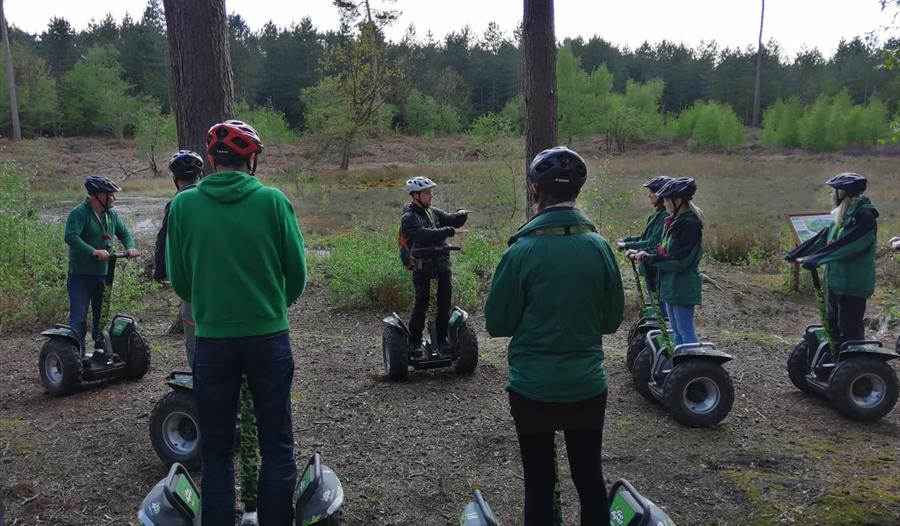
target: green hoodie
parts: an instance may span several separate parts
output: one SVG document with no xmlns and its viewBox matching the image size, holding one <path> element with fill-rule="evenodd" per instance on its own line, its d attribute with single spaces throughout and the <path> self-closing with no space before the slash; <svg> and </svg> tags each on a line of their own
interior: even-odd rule
<svg viewBox="0 0 900 526">
<path fill-rule="evenodd" d="M 166 249 L 167 271 L 174 290 L 183 300 L 191 302 L 197 337 L 228 338 L 264 335 L 288 329 L 287 309 L 302 293 L 307 280 L 303 241 L 292 205 L 285 195 L 277 189 L 264 186 L 254 177 L 242 172 L 220 172 L 206 177 L 194 188 L 179 193 L 171 202 Z"/>
<path fill-rule="evenodd" d="M 117 237 L 127 249 L 135 248 L 134 240 L 119 216 L 112 208 L 99 216 L 95 213 L 90 204 L 89 197 L 71 210 L 67 218 L 64 237 L 66 242 L 69 246 L 69 263 L 68 272 L 77 274 L 98 275 L 106 275 L 108 262 L 99 260 L 92 255 L 94 250 L 112 249 L 112 236 Z"/>
<path fill-rule="evenodd" d="M 602 335 L 616 332 L 623 319 L 624 295 L 618 266 L 606 240 L 595 232 L 595 227 L 580 211 L 571 207 L 552 207 L 535 216 L 513 236 L 495 272 L 485 307 L 486 326 L 491 336 L 512 336 L 508 350 L 508 389 L 531 399 L 546 402 L 573 402 L 598 396 L 607 386 L 603 360 Z M 571 234 L 564 235 L 567 227 Z"/>
<path fill-rule="evenodd" d="M 621 240 L 625 244 L 624 249 L 629 250 L 648 250 L 655 249 L 660 242 L 664 227 L 664 220 L 669 215 L 664 207 L 659 209 L 649 216 L 644 230 L 641 236 L 632 236 L 626 237 Z M 641 264 L 639 268 L 640 275 L 645 276 L 647 272 L 646 265 Z"/>
</svg>

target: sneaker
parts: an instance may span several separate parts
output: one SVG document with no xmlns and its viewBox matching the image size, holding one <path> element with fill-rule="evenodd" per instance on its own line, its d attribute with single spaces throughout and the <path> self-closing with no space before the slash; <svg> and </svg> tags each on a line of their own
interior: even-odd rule
<svg viewBox="0 0 900 526">
<path fill-rule="evenodd" d="M 251 512 L 243 512 L 240 522 L 240 526 L 258 526 L 259 522 L 258 523 L 257 511 Z"/>
</svg>

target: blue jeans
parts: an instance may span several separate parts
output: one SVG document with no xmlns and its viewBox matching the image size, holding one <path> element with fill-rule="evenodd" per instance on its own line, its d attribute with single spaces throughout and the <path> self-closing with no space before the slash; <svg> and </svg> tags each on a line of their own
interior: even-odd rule
<svg viewBox="0 0 900 526">
<path fill-rule="evenodd" d="M 235 501 L 234 472 L 235 419 L 238 405 L 242 374 L 246 374 L 256 413 L 261 460 L 258 490 L 258 516 L 261 525 L 291 525 L 294 511 L 292 499 L 297 477 L 297 469 L 294 459 L 290 396 L 294 367 L 288 330 L 263 336 L 218 339 L 197 337 L 193 367 L 195 396 L 197 403 L 201 442 L 202 476 L 202 519 L 204 526 L 234 525 Z"/>
<path fill-rule="evenodd" d="M 675 335 L 675 345 L 687 343 L 695 343 L 699 342 L 695 329 L 694 322 L 694 305 L 679 305 L 666 303 L 665 306 L 669 318 L 669 322 Z"/>
<path fill-rule="evenodd" d="M 103 293 L 106 279 L 105 275 L 94 275 L 69 273 L 67 279 L 67 289 L 69 297 L 69 324 L 79 336 L 83 351 L 86 334 L 86 319 L 89 304 L 92 308 L 92 338 L 96 342 L 102 329 L 100 326 L 102 307 Z"/>
</svg>

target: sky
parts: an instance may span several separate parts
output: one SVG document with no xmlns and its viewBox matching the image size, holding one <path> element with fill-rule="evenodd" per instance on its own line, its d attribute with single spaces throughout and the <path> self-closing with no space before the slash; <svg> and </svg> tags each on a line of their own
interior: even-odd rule
<svg viewBox="0 0 900 526">
<path fill-rule="evenodd" d="M 569 37 L 597 35 L 619 46 L 637 47 L 644 41 L 657 42 L 664 39 L 695 47 L 702 41 L 717 41 L 720 47 L 755 47 L 759 30 L 760 0 L 555 0 L 555 28 L 557 41 Z M 892 35 L 900 36 L 900 19 L 892 21 L 893 11 L 882 11 L 878 0 L 767 0 L 763 40 L 777 39 L 788 58 L 802 49 L 816 47 L 826 56 L 830 56 L 842 38 L 849 39 L 893 25 Z M 410 23 L 414 24 L 420 39 L 430 30 L 437 39 L 468 24 L 474 35 L 481 36 L 490 21 L 497 22 L 506 34 L 510 36 L 522 17 L 523 0 L 397 0 L 392 4 L 379 0 L 372 0 L 374 7 L 384 5 L 402 12 L 401 17 L 387 31 L 388 38 L 396 41 L 401 39 Z M 126 12 L 139 19 L 147 0 L 4 0 L 5 12 L 9 23 L 34 34 L 42 32 L 52 16 L 63 16 L 77 29 L 85 28 L 92 18 L 99 20 L 109 11 L 119 21 Z M 338 12 L 330 0 L 225 0 L 228 13 L 239 13 L 255 30 L 271 19 L 279 26 L 287 26 L 308 16 L 319 30 L 337 29 L 339 22 Z M 889 34 L 879 30 L 882 40 Z"/>
</svg>

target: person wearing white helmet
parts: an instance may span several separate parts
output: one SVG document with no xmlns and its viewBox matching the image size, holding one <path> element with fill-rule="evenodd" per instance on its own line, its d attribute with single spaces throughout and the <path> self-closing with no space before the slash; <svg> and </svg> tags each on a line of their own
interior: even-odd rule
<svg viewBox="0 0 900 526">
<path fill-rule="evenodd" d="M 451 281 L 452 275 L 449 257 L 446 253 L 435 257 L 410 257 L 411 250 L 446 245 L 447 238 L 468 231 L 462 228 L 468 217 L 468 211 L 461 209 L 451 214 L 432 206 L 432 189 L 437 185 L 427 177 L 417 176 L 406 181 L 405 188 L 412 200 L 404 207 L 400 226 L 401 248 L 401 259 L 406 267 L 411 269 L 415 293 L 415 301 L 409 322 L 410 344 L 414 352 L 423 352 L 422 336 L 430 295 L 431 280 L 436 279 L 438 283 L 436 325 L 438 341 L 433 343 L 445 346 L 449 321 L 452 287 Z"/>
</svg>

